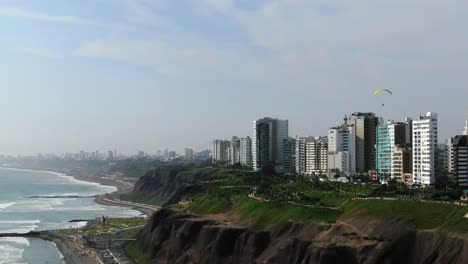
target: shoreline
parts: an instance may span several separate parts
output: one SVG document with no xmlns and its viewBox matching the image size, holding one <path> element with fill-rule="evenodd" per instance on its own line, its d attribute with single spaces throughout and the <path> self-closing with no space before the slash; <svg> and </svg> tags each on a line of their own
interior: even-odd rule
<svg viewBox="0 0 468 264">
<path fill-rule="evenodd" d="M 58 174 L 65 177 L 70 177 L 78 181 L 96 184 L 107 187 L 116 187 L 116 191 L 96 195 L 93 200 L 97 204 L 129 208 L 140 212 L 143 217 L 148 218 L 161 207 L 135 203 L 127 201 L 123 201 L 119 198 L 121 194 L 129 192 L 133 189 L 136 180 L 123 178 L 115 175 L 109 175 L 105 174 L 93 176 L 82 172 L 58 170 L 46 169 L 48 170 L 31 168 L 11 167 L 0 166 L 0 168 L 7 169 L 29 171 L 44 172 Z M 54 243 L 57 249 L 62 255 L 65 263 L 75 263 L 79 264 L 92 263 L 102 263 L 96 252 L 90 248 L 84 247 L 77 237 L 69 237 L 64 234 L 58 233 L 61 231 L 74 230 L 76 229 L 62 229 L 64 230 L 34 231 L 22 235 L 25 237 L 33 237 Z M 89 225 L 88 221 L 85 227 Z"/>
</svg>

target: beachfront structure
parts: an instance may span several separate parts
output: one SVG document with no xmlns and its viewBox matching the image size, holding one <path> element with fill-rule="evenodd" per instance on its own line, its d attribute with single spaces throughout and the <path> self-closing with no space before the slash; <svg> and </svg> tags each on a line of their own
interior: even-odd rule
<svg viewBox="0 0 468 264">
<path fill-rule="evenodd" d="M 282 120 L 270 118 L 269 117 L 253 121 L 253 134 L 252 145 L 253 167 L 254 171 L 260 171 L 265 168 L 269 167 L 274 168 L 275 172 L 284 173 L 284 148 L 285 140 L 287 140 L 289 135 L 288 120 Z"/>
<path fill-rule="evenodd" d="M 424 115 L 420 116 L 419 120 L 413 120 L 413 138 L 412 142 L 413 162 L 413 179 L 414 183 L 426 185 L 434 185 L 435 183 L 436 165 L 437 159 L 438 133 L 437 135 L 438 125 L 437 114 L 432 112 L 428 112 Z"/>
</svg>

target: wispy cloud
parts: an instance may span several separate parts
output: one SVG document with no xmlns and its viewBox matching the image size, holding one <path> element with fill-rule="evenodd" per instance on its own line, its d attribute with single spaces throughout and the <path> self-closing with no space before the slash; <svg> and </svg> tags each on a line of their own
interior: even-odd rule
<svg viewBox="0 0 468 264">
<path fill-rule="evenodd" d="M 138 40 L 122 39 L 100 39 L 88 43 L 77 49 L 75 53 L 77 56 L 98 58 L 103 59 L 108 59 L 151 68 L 161 74 L 171 77 L 176 77 L 183 74 L 186 78 L 200 77 L 203 78 L 222 78 L 234 74 L 240 73 L 247 74 L 245 70 L 250 67 L 239 68 L 247 59 L 244 55 L 240 55 L 212 48 L 194 45 L 190 47 L 177 47 L 170 43 L 164 42 L 157 40 L 142 39 Z"/>
<path fill-rule="evenodd" d="M 61 55 L 52 51 L 48 49 L 42 48 L 24 48 L 20 50 L 20 51 L 26 54 L 29 54 L 42 57 L 54 59 L 61 59 L 62 57 Z"/>
<path fill-rule="evenodd" d="M 43 13 L 27 10 L 17 7 L 4 7 L 0 6 L 0 17 L 7 17 L 23 19 L 32 20 L 61 23 L 72 24 L 92 24 L 92 22 L 88 20 L 73 16 L 51 15 Z"/>
</svg>

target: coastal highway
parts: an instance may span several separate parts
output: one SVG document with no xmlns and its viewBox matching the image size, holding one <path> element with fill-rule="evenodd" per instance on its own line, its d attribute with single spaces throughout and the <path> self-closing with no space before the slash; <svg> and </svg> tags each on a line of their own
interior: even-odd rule
<svg viewBox="0 0 468 264">
<path fill-rule="evenodd" d="M 118 200 L 114 198 L 112 198 L 106 195 L 100 195 L 95 198 L 98 203 L 102 203 L 104 204 L 121 206 L 134 208 L 138 210 L 139 209 L 143 209 L 140 211 L 144 211 L 145 213 L 149 213 L 151 214 L 161 209 L 161 207 L 151 205 L 132 202 L 128 201 Z"/>
</svg>

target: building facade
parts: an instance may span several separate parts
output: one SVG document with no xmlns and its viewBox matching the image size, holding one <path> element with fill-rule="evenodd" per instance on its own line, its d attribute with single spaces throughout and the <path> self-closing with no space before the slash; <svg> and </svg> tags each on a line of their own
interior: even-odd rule
<svg viewBox="0 0 468 264">
<path fill-rule="evenodd" d="M 194 160 L 194 153 L 193 149 L 187 148 L 185 148 L 185 160 L 190 161 Z"/>
<path fill-rule="evenodd" d="M 390 121 L 386 123 L 382 122 L 377 126 L 376 133 L 376 170 L 378 174 L 379 180 L 385 182 L 391 179 L 395 179 L 398 181 L 402 181 L 402 169 L 394 164 L 396 159 L 395 152 L 397 146 L 402 146 L 411 141 L 407 139 L 408 133 L 408 123 Z"/>
<path fill-rule="evenodd" d="M 428 112 L 424 115 L 420 116 L 419 120 L 413 120 L 413 138 L 412 142 L 413 162 L 413 180 L 415 184 L 431 185 L 435 185 L 436 169 L 437 157 L 438 135 L 437 133 L 438 129 L 438 125 L 437 114 L 432 112 Z"/>
<path fill-rule="evenodd" d="M 393 152 L 392 169 L 391 173 L 392 177 L 400 181 L 404 182 L 408 184 L 413 184 L 412 163 L 412 151 L 410 145 L 405 144 L 403 145 L 399 145 L 395 146 Z"/>
<path fill-rule="evenodd" d="M 328 137 L 316 137 L 306 142 L 306 160 L 305 158 L 306 166 L 306 175 L 324 175 L 327 173 L 328 165 Z"/>
<path fill-rule="evenodd" d="M 228 150 L 230 146 L 231 142 L 227 140 L 214 140 L 213 142 L 213 146 L 212 159 L 214 163 L 228 163 L 229 159 L 228 154 Z"/>
<path fill-rule="evenodd" d="M 284 173 L 289 174 L 295 174 L 296 172 L 296 139 L 294 138 L 289 138 L 284 141 Z"/>
<path fill-rule="evenodd" d="M 252 138 L 253 167 L 254 171 L 260 171 L 264 168 L 269 167 L 274 168 L 275 172 L 284 173 L 284 145 L 289 136 L 288 120 L 283 120 L 268 118 L 263 118 L 253 122 L 253 140 Z"/>
<path fill-rule="evenodd" d="M 300 175 L 305 175 L 306 173 L 306 145 L 307 141 L 312 139 L 312 137 L 297 137 L 296 140 L 296 173 Z"/>
<path fill-rule="evenodd" d="M 228 156 L 229 164 L 232 165 L 240 164 L 240 139 L 237 137 L 233 137 L 230 143 L 230 145 L 228 149 Z"/>
<path fill-rule="evenodd" d="M 240 164 L 243 166 L 247 167 L 252 168 L 253 165 L 252 160 L 252 141 L 250 137 L 245 137 L 247 138 L 241 138 L 240 141 Z"/>
<path fill-rule="evenodd" d="M 356 163 L 355 168 L 356 172 L 368 172 L 371 170 L 375 169 L 376 161 L 376 152 L 375 148 L 376 140 L 376 128 L 379 122 L 379 120 L 374 113 L 366 113 L 356 112 L 351 115 L 347 121 L 348 125 L 353 125 L 355 128 L 355 151 Z"/>
<path fill-rule="evenodd" d="M 334 176 L 338 174 L 344 174 L 348 175 L 352 174 L 356 172 L 356 154 L 355 150 L 356 146 L 356 133 L 355 126 L 347 124 L 347 120 L 345 117 L 345 122 L 342 126 L 330 128 L 328 134 L 328 144 L 327 173 L 329 178 Z"/>
<path fill-rule="evenodd" d="M 454 179 L 457 184 L 463 188 L 468 188 L 468 135 L 460 135 L 453 138 L 451 143 L 452 159 L 452 172 Z"/>
</svg>

